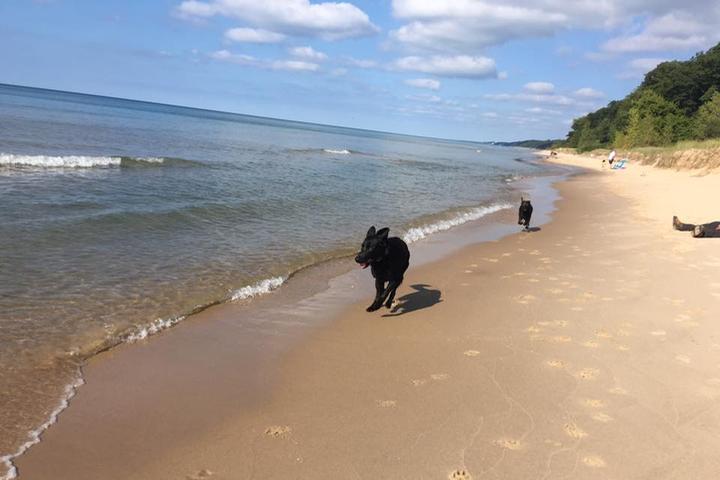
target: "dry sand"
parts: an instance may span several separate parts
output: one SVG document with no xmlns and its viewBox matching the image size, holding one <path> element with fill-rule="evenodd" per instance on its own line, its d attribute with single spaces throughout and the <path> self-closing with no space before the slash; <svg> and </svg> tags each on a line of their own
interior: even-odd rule
<svg viewBox="0 0 720 480">
<path fill-rule="evenodd" d="M 552 479 L 717 478 L 720 474 L 720 276 L 720 240 L 692 238 L 689 233 L 670 230 L 673 213 L 687 222 L 718 220 L 720 212 L 713 210 L 720 182 L 719 175 L 663 171 L 631 165 L 626 170 L 588 173 L 558 185 L 563 196 L 552 222 L 537 231 L 469 247 L 441 261 L 411 270 L 399 294 L 404 313 L 394 316 L 364 312 L 364 303 L 354 306 L 284 356 L 272 381 L 257 371 L 252 401 L 231 403 L 240 393 L 229 388 L 225 399 L 203 397 L 204 376 L 221 383 L 235 372 L 227 360 L 234 343 L 225 324 L 225 342 L 179 367 L 185 346 L 170 333 L 132 352 L 120 351 L 95 362 L 86 371 L 87 384 L 42 441 L 17 462 L 22 479 L 362 479 Z M 197 394 L 185 399 L 158 379 L 170 376 L 178 386 L 197 381 Z M 597 161 L 562 155 L 557 160 L 598 169 Z M 223 410 L 223 422 L 210 427 L 197 419 Z M 237 365 L 238 376 L 250 369 Z"/>
</svg>

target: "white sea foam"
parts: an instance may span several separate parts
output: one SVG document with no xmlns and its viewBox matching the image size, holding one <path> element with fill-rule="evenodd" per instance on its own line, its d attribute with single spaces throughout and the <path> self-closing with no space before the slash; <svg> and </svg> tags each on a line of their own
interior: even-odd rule
<svg viewBox="0 0 720 480">
<path fill-rule="evenodd" d="M 122 165 L 123 157 L 99 156 L 56 156 L 34 155 L 21 155 L 0 153 L 0 166 L 46 168 L 79 168 L 112 167 Z M 159 164 L 164 163 L 165 159 L 160 157 L 139 157 L 130 160 L 140 163 L 146 163 Z"/>
<path fill-rule="evenodd" d="M 246 286 L 235 291 L 232 295 L 231 300 L 237 300 L 251 298 L 271 292 L 279 287 L 284 283 L 285 279 L 281 277 L 272 277 L 274 278 L 265 279 L 252 285 Z"/>
<path fill-rule="evenodd" d="M 428 235 L 447 230 L 456 226 L 475 220 L 504 209 L 511 208 L 513 205 L 505 204 L 490 205 L 492 206 L 474 208 L 449 219 L 439 221 L 431 224 L 409 229 L 402 238 L 409 243 L 417 241 L 427 237 Z"/>
<path fill-rule="evenodd" d="M 332 149 L 322 149 L 325 153 L 341 155 L 349 155 L 351 152 L 349 150 L 345 149 L 340 150 Z"/>
<path fill-rule="evenodd" d="M 11 480 L 17 478 L 17 469 L 13 463 L 13 460 L 25 453 L 28 449 L 39 442 L 44 431 L 57 421 L 59 414 L 68 407 L 70 400 L 75 396 L 77 389 L 85 383 L 80 375 L 74 381 L 65 387 L 65 391 L 62 399 L 60 403 L 51 413 L 47 421 L 34 430 L 29 433 L 27 441 L 21 445 L 15 453 L 0 457 L 0 464 L 4 465 L 6 469 L 5 473 L 0 472 L 0 480 Z"/>
<path fill-rule="evenodd" d="M 164 163 L 165 159 L 161 157 L 139 157 L 134 160 L 141 162 L 154 163 Z"/>
<path fill-rule="evenodd" d="M 125 342 L 130 343 L 141 340 L 153 335 L 173 326 L 186 318 L 186 316 L 177 316 L 166 319 L 159 318 L 153 321 L 149 324 L 138 328 L 123 338 Z"/>
<path fill-rule="evenodd" d="M 117 166 L 121 164 L 121 157 L 91 156 L 60 156 L 26 155 L 0 154 L 0 166 L 21 166 L 47 168 L 83 168 L 100 167 Z"/>
</svg>

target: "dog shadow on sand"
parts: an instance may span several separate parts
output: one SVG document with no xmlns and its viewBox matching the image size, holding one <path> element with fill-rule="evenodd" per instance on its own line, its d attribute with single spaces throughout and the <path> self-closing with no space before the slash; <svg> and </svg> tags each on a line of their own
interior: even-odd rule
<svg viewBox="0 0 720 480">
<path fill-rule="evenodd" d="M 539 227 L 532 227 L 522 230 L 523 232 L 530 233 L 541 231 L 541 228 Z"/>
<path fill-rule="evenodd" d="M 416 291 L 397 298 L 390 313 L 382 315 L 384 317 L 392 317 L 431 307 L 436 304 L 442 302 L 441 295 L 441 290 L 430 288 L 430 285 L 424 284 L 415 284 L 410 286 Z"/>
</svg>

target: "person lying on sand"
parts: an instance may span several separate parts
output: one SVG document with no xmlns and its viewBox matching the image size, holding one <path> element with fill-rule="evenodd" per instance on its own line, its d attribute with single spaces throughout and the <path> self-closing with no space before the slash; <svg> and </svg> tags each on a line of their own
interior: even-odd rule
<svg viewBox="0 0 720 480">
<path fill-rule="evenodd" d="M 673 216 L 673 229 L 681 231 L 692 231 L 695 238 L 708 237 L 720 237 L 720 223 L 719 221 L 703 224 L 687 224 L 680 222 L 677 216 Z"/>
</svg>

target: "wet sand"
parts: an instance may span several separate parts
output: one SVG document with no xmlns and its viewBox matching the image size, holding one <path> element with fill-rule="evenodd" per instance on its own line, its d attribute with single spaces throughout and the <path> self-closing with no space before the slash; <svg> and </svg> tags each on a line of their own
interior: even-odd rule
<svg viewBox="0 0 720 480">
<path fill-rule="evenodd" d="M 716 220 L 710 201 L 720 186 L 718 175 L 662 171 L 630 165 L 627 170 L 586 173 L 558 185 L 562 197 L 552 221 L 537 231 L 470 246 L 442 260 L 411 269 L 398 294 L 398 311 L 364 312 L 370 298 L 346 308 L 325 325 L 310 329 L 289 353 L 244 340 L 240 326 L 227 315 L 196 319 L 145 343 L 119 348 L 92 362 L 85 370 L 86 385 L 40 442 L 17 461 L 21 479 L 108 479 L 369 478 L 373 479 L 640 478 L 715 478 L 720 472 L 720 329 L 718 325 L 720 246 L 715 239 L 698 239 L 671 229 L 672 213 L 687 222 Z M 562 155 L 559 161 L 597 168 L 596 161 Z M 369 289 L 372 280 L 363 278 L 356 288 Z M 272 325 L 257 325 L 272 335 Z M 259 354 L 275 361 L 256 362 Z"/>
</svg>

